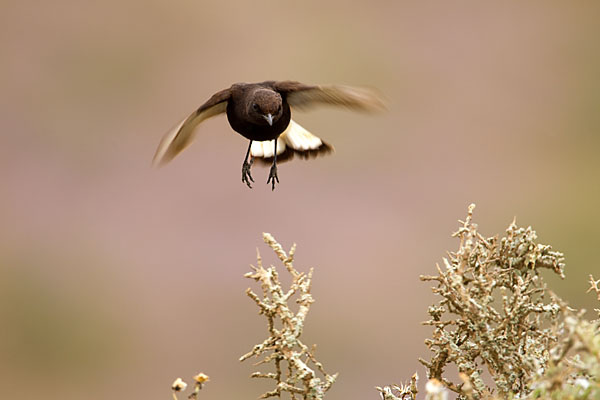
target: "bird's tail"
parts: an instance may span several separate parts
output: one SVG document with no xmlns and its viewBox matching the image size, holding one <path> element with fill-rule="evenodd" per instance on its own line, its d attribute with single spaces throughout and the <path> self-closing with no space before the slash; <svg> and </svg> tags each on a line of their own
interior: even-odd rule
<svg viewBox="0 0 600 400">
<path fill-rule="evenodd" d="M 290 160 L 295 156 L 306 159 L 328 154 L 334 151 L 334 147 L 312 134 L 294 121 L 292 119 L 285 131 L 279 136 L 277 144 L 277 161 L 280 162 Z M 274 155 L 274 140 L 260 142 L 255 140 L 252 144 L 250 153 L 253 158 L 264 163 L 271 163 Z"/>
</svg>

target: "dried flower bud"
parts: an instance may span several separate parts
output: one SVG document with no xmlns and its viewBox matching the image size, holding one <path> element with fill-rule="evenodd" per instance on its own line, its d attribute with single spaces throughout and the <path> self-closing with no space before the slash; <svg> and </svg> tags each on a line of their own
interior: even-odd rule
<svg viewBox="0 0 600 400">
<path fill-rule="evenodd" d="M 193 377 L 193 378 L 196 382 L 201 384 L 209 381 L 209 376 L 203 373 L 200 373 Z"/>
<path fill-rule="evenodd" d="M 426 392 L 426 399 L 433 400 L 448 400 L 448 391 L 445 389 L 443 384 L 439 380 L 435 379 L 430 379 L 427 383 L 425 388 Z"/>
<path fill-rule="evenodd" d="M 173 383 L 172 386 L 172 390 L 176 392 L 180 392 L 185 390 L 187 386 L 187 382 L 186 384 L 181 378 L 177 378 Z"/>
</svg>

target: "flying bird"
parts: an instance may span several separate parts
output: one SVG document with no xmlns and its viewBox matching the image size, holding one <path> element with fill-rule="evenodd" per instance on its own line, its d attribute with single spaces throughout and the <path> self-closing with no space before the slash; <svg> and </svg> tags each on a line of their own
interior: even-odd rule
<svg viewBox="0 0 600 400">
<path fill-rule="evenodd" d="M 205 120 L 226 112 L 230 127 L 250 141 L 242 167 L 242 182 L 251 188 L 251 184 L 254 180 L 251 175 L 251 166 L 255 159 L 271 164 L 267 185 L 271 183 L 274 191 L 275 182 L 279 183 L 277 172 L 277 161 L 285 161 L 297 155 L 303 158 L 313 157 L 333 151 L 333 147 L 308 131 L 291 119 L 291 107 L 295 109 L 307 109 L 315 106 L 328 104 L 363 111 L 377 111 L 385 108 L 383 101 L 376 93 L 369 89 L 335 85 L 308 85 L 293 81 L 267 81 L 259 83 L 236 83 L 226 89 L 219 91 L 177 125 L 163 137 L 156 151 L 153 161 L 154 165 L 161 165 L 170 161 L 179 153 L 190 144 L 194 137 L 196 127 Z"/>
</svg>

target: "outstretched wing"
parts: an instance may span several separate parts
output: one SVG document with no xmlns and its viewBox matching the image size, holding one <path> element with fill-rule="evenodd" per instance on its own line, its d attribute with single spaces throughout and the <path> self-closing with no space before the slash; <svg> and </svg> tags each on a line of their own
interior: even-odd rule
<svg viewBox="0 0 600 400">
<path fill-rule="evenodd" d="M 153 165 L 163 165 L 171 160 L 185 148 L 190 144 L 194 137 L 194 128 L 206 119 L 210 118 L 226 111 L 227 103 L 232 91 L 228 88 L 215 94 L 195 111 L 178 124 L 163 137 L 160 142 L 153 159 Z"/>
<path fill-rule="evenodd" d="M 273 89 L 285 95 L 290 106 L 297 108 L 308 108 L 314 106 L 328 104 L 347 107 L 356 110 L 373 112 L 378 111 L 385 110 L 385 104 L 381 97 L 378 93 L 371 89 L 337 85 L 308 85 L 293 81 L 272 82 Z"/>
</svg>

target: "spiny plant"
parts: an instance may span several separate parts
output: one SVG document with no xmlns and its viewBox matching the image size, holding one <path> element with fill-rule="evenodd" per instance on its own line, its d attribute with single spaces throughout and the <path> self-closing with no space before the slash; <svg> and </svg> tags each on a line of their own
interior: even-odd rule
<svg viewBox="0 0 600 400">
<path fill-rule="evenodd" d="M 600 325 L 598 321 L 588 321 L 583 318 L 584 311 L 575 311 L 547 288 L 540 270 L 548 269 L 563 278 L 565 265 L 562 253 L 553 250 L 551 246 L 538 243 L 536 232 L 530 227 L 520 229 L 513 220 L 503 237 L 496 236 L 487 238 L 481 235 L 472 219 L 475 205 L 470 205 L 466 219 L 453 236 L 459 239 L 458 251 L 449 253 L 443 260 L 443 266 L 437 265 L 437 275 L 421 276 L 421 280 L 436 283 L 432 290 L 441 299 L 428 308 L 429 320 L 423 323 L 433 327 L 433 335 L 424 341 L 432 353 L 431 360 L 419 360 L 427 369 L 429 380 L 426 389 L 426 398 L 446 398 L 449 391 L 456 393 L 460 399 L 510 398 L 564 398 L 583 399 L 600 398 Z M 395 385 L 378 388 L 385 400 L 415 399 L 417 392 L 415 377 L 410 385 Z M 458 380 L 452 380 L 445 371 L 451 365 L 459 371 Z M 597 282 L 590 276 L 593 291 L 600 293 Z M 483 376 L 487 373 L 492 382 L 488 384 Z"/>
<path fill-rule="evenodd" d="M 436 264 L 438 274 L 419 277 L 423 281 L 436 283 L 432 289 L 439 300 L 428 308 L 429 319 L 423 323 L 433 328 L 432 337 L 424 341 L 432 353 L 430 360 L 419 360 L 427 369 L 428 380 L 425 386 L 425 399 L 436 400 L 447 399 L 451 391 L 460 399 L 524 398 L 539 399 L 600 399 L 600 309 L 596 309 L 599 319 L 589 321 L 584 318 L 584 310 L 576 311 L 548 289 L 540 272 L 546 269 L 564 278 L 564 255 L 538 242 L 534 229 L 518 227 L 514 221 L 508 227 L 504 236 L 483 237 L 473 221 L 474 205 L 470 205 L 465 220 L 453 236 L 459 239 L 458 251 L 448 253 L 441 266 Z M 246 294 L 258 305 L 259 314 L 266 316 L 268 337 L 239 359 L 260 358 L 256 365 L 269 364 L 273 368 L 267 372 L 254 372 L 251 377 L 274 380 L 275 387 L 260 398 L 280 397 L 287 392 L 291 399 L 322 400 L 336 379 L 337 374 L 329 375 L 315 356 L 315 347 L 310 348 L 300 340 L 307 315 L 314 301 L 310 292 L 313 270 L 300 272 L 293 267 L 295 244 L 287 254 L 278 242 L 268 233 L 263 233 L 263 239 L 283 264 L 292 279 L 291 285 L 285 289 L 275 267 L 264 268 L 259 252 L 257 262 L 245 276 L 261 284 L 262 296 L 247 288 Z M 418 377 L 416 372 L 407 384 L 377 387 L 383 400 L 417 399 Z M 194 399 L 209 377 L 199 373 L 194 379 L 196 383 L 189 398 Z M 600 281 L 590 275 L 590 291 L 595 292 L 600 302 Z M 172 385 L 174 398 L 187 387 L 179 377 Z M 458 370 L 458 378 L 452 379 L 447 372 L 448 366 Z"/>
<path fill-rule="evenodd" d="M 299 396 L 305 400 L 322 399 L 336 379 L 337 374 L 330 375 L 326 373 L 323 366 L 314 356 L 315 347 L 310 348 L 300 340 L 305 320 L 311 305 L 314 301 L 310 292 L 313 269 L 311 268 L 308 273 L 300 272 L 294 268 L 293 261 L 296 245 L 292 246 L 288 255 L 281 246 L 269 233 L 264 233 L 263 238 L 266 244 L 270 246 L 292 277 L 292 283 L 288 289 L 284 289 L 275 266 L 264 269 L 260 255 L 257 250 L 257 266 L 251 266 L 252 270 L 244 276 L 260 283 L 262 290 L 262 298 L 249 288 L 246 293 L 259 306 L 259 314 L 266 316 L 269 335 L 262 343 L 258 344 L 249 352 L 241 357 L 240 362 L 252 357 L 263 357 L 257 364 L 273 364 L 274 372 L 256 372 L 250 375 L 254 378 L 265 378 L 274 380 L 276 384 L 274 389 L 263 394 L 260 398 L 280 397 L 283 392 L 288 392 L 293 400 Z M 290 304 L 293 300 L 298 304 L 296 312 Z"/>
</svg>

